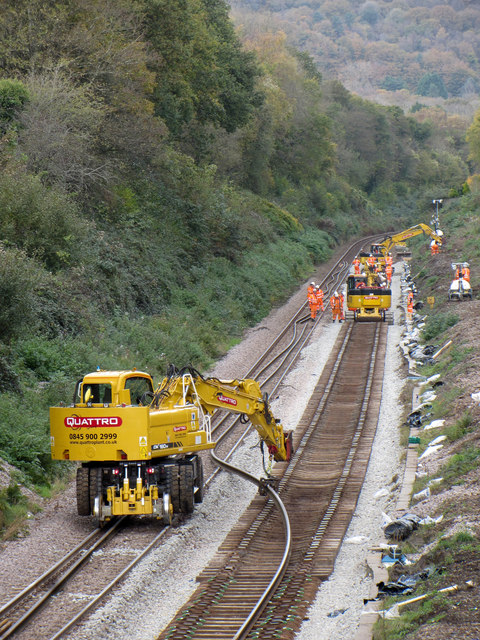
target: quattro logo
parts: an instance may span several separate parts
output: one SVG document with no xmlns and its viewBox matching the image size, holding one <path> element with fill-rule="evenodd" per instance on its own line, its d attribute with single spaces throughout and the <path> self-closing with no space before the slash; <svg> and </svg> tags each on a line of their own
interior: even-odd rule
<svg viewBox="0 0 480 640">
<path fill-rule="evenodd" d="M 237 401 L 235 399 L 225 396 L 222 394 L 218 394 L 217 398 L 220 401 L 230 405 L 235 406 L 237 405 Z"/>
<path fill-rule="evenodd" d="M 119 427 L 122 423 L 122 418 L 113 416 L 101 417 L 89 417 L 71 416 L 64 419 L 65 426 L 73 429 L 88 428 L 113 427 Z"/>
<path fill-rule="evenodd" d="M 173 429 L 174 432 L 180 432 L 188 430 L 186 426 L 174 426 Z"/>
</svg>

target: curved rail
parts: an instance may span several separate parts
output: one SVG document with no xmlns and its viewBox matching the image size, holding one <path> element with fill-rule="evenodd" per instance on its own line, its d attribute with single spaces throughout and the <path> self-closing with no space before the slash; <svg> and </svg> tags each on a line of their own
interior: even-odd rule
<svg viewBox="0 0 480 640">
<path fill-rule="evenodd" d="M 381 336 L 387 335 L 384 325 L 347 325 L 342 326 L 335 352 L 330 358 L 328 370 L 322 376 L 317 398 L 308 411 L 306 428 L 291 462 L 280 480 L 277 492 L 287 513 L 289 508 L 297 511 L 287 567 L 285 562 L 286 550 L 285 541 L 280 552 L 278 514 L 272 501 L 257 497 L 222 546 L 217 557 L 200 577 L 201 586 L 183 610 L 159 638 L 209 638 L 243 640 L 252 628 L 261 637 L 284 637 L 274 621 L 285 620 L 285 615 L 295 617 L 291 612 L 271 614 L 282 603 L 296 601 L 307 585 L 317 584 L 311 575 L 318 563 L 318 555 L 326 530 L 334 528 L 333 540 L 342 539 L 339 529 L 345 530 L 357 499 L 352 500 L 352 491 L 345 492 L 346 484 L 354 466 L 353 481 L 360 492 L 359 468 L 366 470 L 368 458 L 365 454 L 372 428 L 364 429 L 368 400 L 377 365 L 376 351 Z M 331 404 L 338 396 L 344 401 L 348 396 L 350 404 L 359 407 L 354 421 L 339 441 L 338 427 L 332 419 L 333 408 Z M 328 463 L 324 462 L 325 489 L 313 488 L 312 481 L 318 474 L 317 467 L 324 451 L 331 451 Z M 271 597 L 265 597 L 266 588 L 239 623 L 239 607 L 243 609 L 255 590 L 261 587 L 264 579 Z M 355 385 L 350 384 L 348 393 L 339 391 L 356 365 Z M 262 487 L 259 481 L 243 470 L 234 472 Z M 331 473 L 338 466 L 337 481 L 331 486 Z M 231 629 L 235 621 L 231 619 L 234 607 L 237 614 L 236 631 Z M 219 464 L 231 471 L 233 466 L 220 459 Z M 364 358 L 366 341 L 373 354 Z M 274 572 L 273 561 L 278 555 L 279 561 Z M 332 541 L 328 537 L 327 551 L 331 551 Z M 288 594 L 291 589 L 290 599 L 276 594 Z M 266 560 L 268 570 L 261 576 Z M 209 614 L 217 616 L 210 623 Z M 353 348 L 348 347 L 354 336 Z M 326 569 L 319 569 L 322 576 Z M 268 614 L 261 614 L 268 607 Z M 228 616 L 229 626 L 224 622 Z"/>
<path fill-rule="evenodd" d="M 273 341 L 251 367 L 245 376 L 251 376 L 254 372 L 257 378 L 273 367 L 273 371 L 260 383 L 264 385 L 274 379 L 278 372 L 281 372 L 270 393 L 274 392 L 291 368 L 309 339 L 316 325 L 302 327 L 302 331 L 298 334 L 297 325 L 305 322 L 309 316 L 302 316 L 307 303 L 300 306 Z M 268 587 L 235 636 L 235 640 L 242 638 L 254 624 L 278 584 L 283 578 L 291 556 L 291 527 L 285 507 L 276 491 L 267 483 L 230 464 L 226 460 L 231 457 L 243 437 L 249 432 L 248 428 L 224 460 L 214 456 L 215 460 L 220 467 L 241 476 L 260 487 L 263 493 L 268 495 L 277 506 L 282 515 L 285 534 L 285 544 L 282 559 Z M 7 629 L 4 628 L 0 640 L 4 640 L 27 623 L 28 621 L 47 601 L 77 570 L 93 552 L 100 547 L 119 525 L 123 519 L 117 521 L 82 558 L 78 559 L 71 568 L 60 577 L 29 611 Z M 86 544 L 98 534 L 98 530 L 93 532 L 46 572 L 0 609 L 0 615 L 5 615 L 19 606 L 22 600 L 47 581 L 81 551 Z M 105 587 L 101 592 L 51 639 L 55 640 L 61 637 L 104 597 L 150 550 L 167 531 L 168 527 L 161 531 L 147 547 L 122 570 L 120 574 Z M 338 288 L 350 267 L 352 257 L 365 243 L 379 237 L 377 235 L 364 238 L 354 243 L 345 251 L 320 283 L 326 292 Z M 265 361 L 293 326 L 293 333 L 289 343 L 285 346 L 267 362 Z M 220 443 L 226 434 L 232 432 L 235 422 L 217 439 Z M 220 419 L 215 429 L 224 421 Z M 208 479 L 206 485 L 210 482 L 214 474 Z M 292 361 L 285 364 L 290 356 Z M 322 318 L 323 313 L 317 317 Z"/>
</svg>

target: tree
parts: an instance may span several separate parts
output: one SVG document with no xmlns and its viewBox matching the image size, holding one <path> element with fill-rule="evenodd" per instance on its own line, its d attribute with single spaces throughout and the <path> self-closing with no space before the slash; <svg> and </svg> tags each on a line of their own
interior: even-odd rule
<svg viewBox="0 0 480 640">
<path fill-rule="evenodd" d="M 440 75 L 436 73 L 426 73 L 420 80 L 416 90 L 417 94 L 424 96 L 448 98 L 448 94 L 443 81 Z"/>
<path fill-rule="evenodd" d="M 368 22 L 372 26 L 376 24 L 380 17 L 380 11 L 377 2 L 371 1 L 367 1 L 361 8 L 361 16 L 364 21 Z"/>
<path fill-rule="evenodd" d="M 260 104 L 262 97 L 255 89 L 255 82 L 259 72 L 254 53 L 243 50 L 231 24 L 224 0 L 144 0 L 144 21 L 147 39 L 155 55 L 151 57 L 150 67 L 156 74 L 157 85 L 154 96 L 156 113 L 164 120 L 175 137 L 180 135 L 183 125 L 194 119 L 203 124 L 211 123 L 231 132 L 247 122 L 254 108 Z"/>
<path fill-rule="evenodd" d="M 467 132 L 466 139 L 469 146 L 470 154 L 470 158 L 478 165 L 480 165 L 480 109 L 476 113 L 472 124 L 469 128 Z"/>
<path fill-rule="evenodd" d="M 5 132 L 12 122 L 18 115 L 19 112 L 29 99 L 29 94 L 25 86 L 20 80 L 2 79 L 0 82 L 0 131 Z"/>
<path fill-rule="evenodd" d="M 80 191 L 90 184 L 105 181 L 108 176 L 107 166 L 95 155 L 94 146 L 105 115 L 105 108 L 86 87 L 78 87 L 64 74 L 58 68 L 51 73 L 29 76 L 28 86 L 31 99 L 20 116 L 22 128 L 19 134 L 19 149 L 26 156 L 28 168 L 35 173 L 41 173 L 47 183 L 61 185 L 70 190 Z"/>
</svg>

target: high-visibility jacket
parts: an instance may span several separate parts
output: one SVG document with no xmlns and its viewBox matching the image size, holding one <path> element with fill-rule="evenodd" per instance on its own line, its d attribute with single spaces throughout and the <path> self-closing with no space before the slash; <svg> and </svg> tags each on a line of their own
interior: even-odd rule
<svg viewBox="0 0 480 640">
<path fill-rule="evenodd" d="M 468 283 L 470 280 L 470 269 L 467 267 L 466 267 L 462 269 L 462 276 Z"/>
<path fill-rule="evenodd" d="M 307 296 L 315 292 L 315 285 L 308 285 L 307 292 Z"/>
<path fill-rule="evenodd" d="M 385 268 L 385 272 L 388 280 L 390 282 L 392 275 L 393 270 L 392 266 L 387 264 Z"/>
<path fill-rule="evenodd" d="M 393 260 L 392 256 L 388 255 L 385 257 L 385 261 L 387 265 L 393 265 Z"/>
<path fill-rule="evenodd" d="M 431 255 L 439 254 L 439 245 L 436 243 L 438 242 L 433 241 L 431 245 Z"/>
<path fill-rule="evenodd" d="M 315 319 L 318 311 L 319 305 L 315 291 L 312 292 L 312 293 L 308 295 L 308 301 L 310 309 L 311 315 L 311 319 Z"/>
<path fill-rule="evenodd" d="M 355 275 L 359 275 L 360 273 L 361 262 L 360 261 L 358 258 L 355 258 L 353 262 L 354 270 Z"/>
<path fill-rule="evenodd" d="M 376 260 L 374 256 L 369 256 L 367 259 L 367 261 L 368 265 L 372 267 L 376 265 L 375 264 Z"/>
<path fill-rule="evenodd" d="M 343 321 L 343 302 L 341 297 L 339 296 L 332 296 L 330 300 L 330 305 L 332 310 L 333 318 L 334 320 L 337 316 L 339 320 L 342 319 Z"/>
<path fill-rule="evenodd" d="M 322 311 L 324 310 L 324 301 L 323 303 L 324 294 L 323 290 L 319 288 L 320 289 L 316 289 L 316 296 L 317 302 Z"/>
</svg>

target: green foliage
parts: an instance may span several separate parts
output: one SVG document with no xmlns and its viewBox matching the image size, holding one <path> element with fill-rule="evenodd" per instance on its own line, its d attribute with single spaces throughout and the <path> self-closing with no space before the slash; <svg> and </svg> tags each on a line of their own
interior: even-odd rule
<svg viewBox="0 0 480 640">
<path fill-rule="evenodd" d="M 419 95 L 426 96 L 448 98 L 448 93 L 440 75 L 436 73 L 427 73 L 420 78 L 416 91 Z"/>
<path fill-rule="evenodd" d="M 439 621 L 445 616 L 449 606 L 448 601 L 443 594 L 439 594 L 412 605 L 406 610 L 404 609 L 400 618 L 389 620 L 381 619 L 375 623 L 373 636 L 373 640 L 384 640 L 386 637 L 389 640 L 400 640 L 409 636 L 409 634 L 414 633 L 423 623 L 433 623 Z M 386 602 L 385 606 L 391 605 L 393 602 Z"/>
<path fill-rule="evenodd" d="M 316 263 L 329 258 L 335 245 L 353 234 L 390 228 L 416 211 L 416 189 L 427 184 L 461 184 L 466 176 L 448 144 L 432 152 L 436 124 L 409 119 L 397 108 L 375 106 L 349 93 L 339 82 L 324 81 L 311 56 L 289 48 L 282 33 L 256 34 L 243 49 L 229 17 L 225 0 L 88 0 L 82 3 L 7 0 L 0 16 L 0 63 L 10 79 L 0 82 L 0 96 L 14 95 L 17 104 L 0 102 L 0 121 L 15 124 L 0 141 L 0 335 L 0 455 L 20 468 L 29 482 L 40 484 L 64 469 L 49 460 L 48 406 L 70 400 L 74 381 L 90 369 L 138 367 L 161 374 L 168 362 L 206 367 L 311 273 Z M 330 31 L 345 34 L 358 19 L 358 11 L 338 11 L 338 7 L 323 7 L 318 23 L 328 22 Z M 384 20 L 378 2 L 377 21 Z M 373 16 L 361 24 L 368 30 Z"/>
<path fill-rule="evenodd" d="M 21 470 L 27 478 L 36 483 L 44 482 L 46 474 L 51 474 L 57 466 L 50 458 L 49 426 L 47 414 L 40 415 L 39 410 L 42 406 L 37 392 L 27 392 L 21 400 L 17 395 L 7 393 L 0 395 L 0 407 L 2 418 L 0 425 L 0 457 Z"/>
<path fill-rule="evenodd" d="M 5 131 L 9 124 L 17 117 L 20 110 L 29 101 L 29 93 L 22 82 L 18 80 L 0 79 L 0 129 Z"/>
<path fill-rule="evenodd" d="M 470 155 L 471 159 L 475 161 L 480 166 L 480 111 L 477 111 L 474 118 L 473 122 L 467 132 L 466 139 L 469 145 Z"/>
<path fill-rule="evenodd" d="M 434 315 L 427 316 L 426 325 L 422 331 L 422 337 L 424 341 L 429 341 L 438 336 L 448 329 L 456 324 L 459 320 L 459 316 L 452 312 L 441 312 Z"/>
<path fill-rule="evenodd" d="M 11 482 L 7 488 L 0 489 L 0 531 L 2 533 L 14 524 L 16 520 L 23 516 L 27 506 L 27 499 L 22 494 L 18 486 L 15 482 Z"/>
<path fill-rule="evenodd" d="M 78 262 L 85 246 L 89 226 L 79 215 L 78 205 L 61 190 L 45 188 L 38 177 L 24 173 L 12 174 L 4 173 L 0 178 L 0 225 L 4 246 L 11 246 L 24 251 L 28 257 L 43 262 L 47 269 L 58 270 L 66 265 Z"/>
<path fill-rule="evenodd" d="M 143 4 L 147 39 L 157 55 L 158 62 L 152 61 L 150 66 L 156 71 L 157 83 L 154 98 L 157 113 L 164 119 L 173 135 L 180 134 L 182 126 L 194 118 L 201 123 L 211 123 L 232 132 L 247 122 L 254 107 L 260 104 L 261 96 L 254 88 L 255 79 L 259 74 L 253 54 L 243 51 L 228 18 L 227 5 L 221 0 L 192 0 L 188 3 L 181 0 L 146 0 Z"/>
<path fill-rule="evenodd" d="M 480 449 L 473 447 L 468 447 L 460 453 L 454 454 L 445 465 L 442 466 L 438 474 L 443 477 L 443 485 L 450 486 L 453 484 L 457 484 L 462 482 L 461 478 L 471 471 L 477 468 L 480 464 Z"/>
<path fill-rule="evenodd" d="M 410 113 L 415 113 L 427 107 L 423 104 L 417 101 L 417 102 L 414 103 L 410 109 Z"/>
<path fill-rule="evenodd" d="M 405 88 L 405 84 L 404 80 L 400 77 L 396 77 L 387 75 L 383 81 L 380 86 L 384 89 L 388 91 L 396 91 Z M 412 106 L 411 112 L 414 112 Z"/>
</svg>

